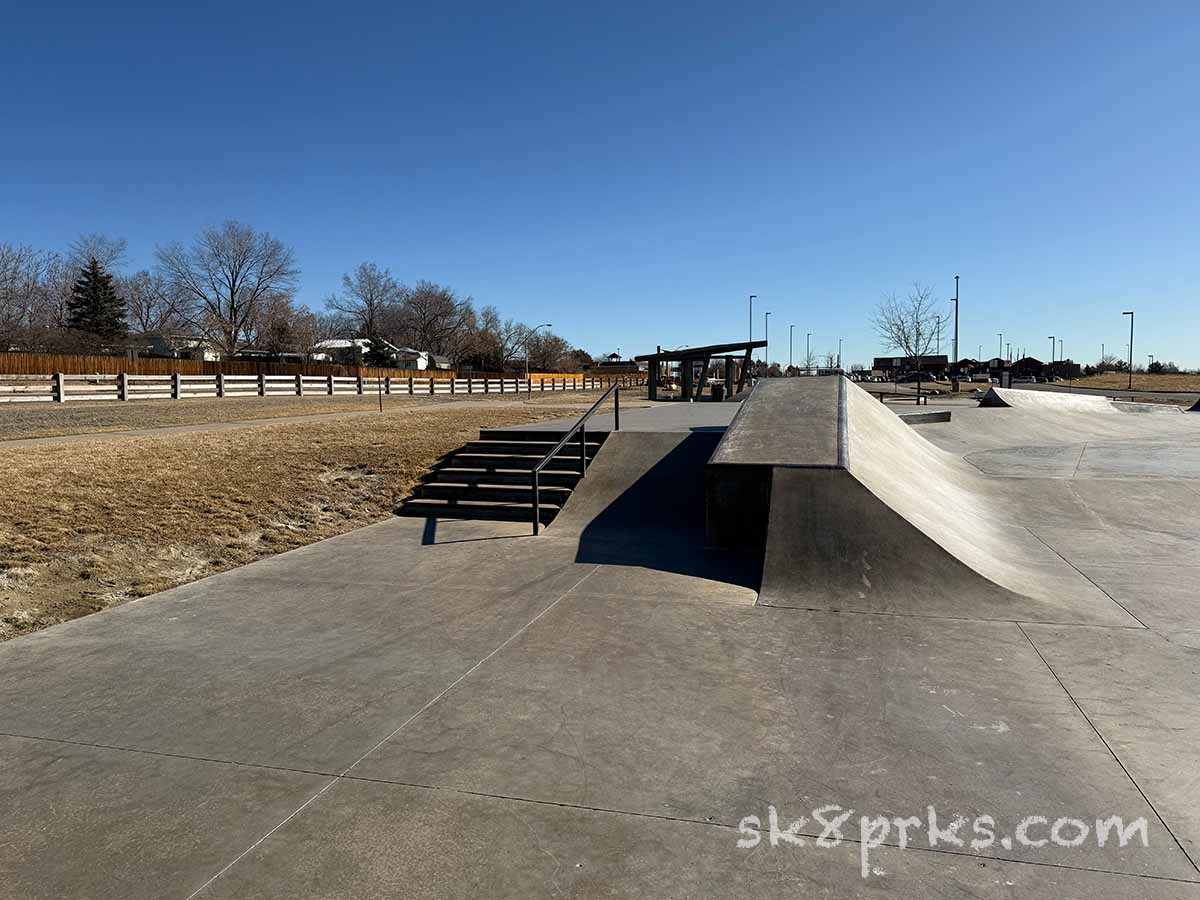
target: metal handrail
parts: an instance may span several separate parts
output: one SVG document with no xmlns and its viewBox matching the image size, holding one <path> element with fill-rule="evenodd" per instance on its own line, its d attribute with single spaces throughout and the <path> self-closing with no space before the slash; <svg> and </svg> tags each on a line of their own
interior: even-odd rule
<svg viewBox="0 0 1200 900">
<path fill-rule="evenodd" d="M 620 383 L 613 385 L 589 408 L 563 437 L 542 459 L 532 470 L 533 520 L 533 534 L 538 535 L 540 531 L 540 501 L 539 494 L 540 488 L 539 477 L 541 472 L 578 431 L 580 438 L 580 476 L 585 478 L 587 467 L 586 432 L 586 422 L 612 393 L 614 400 L 614 431 L 619 431 L 619 405 Z"/>
</svg>

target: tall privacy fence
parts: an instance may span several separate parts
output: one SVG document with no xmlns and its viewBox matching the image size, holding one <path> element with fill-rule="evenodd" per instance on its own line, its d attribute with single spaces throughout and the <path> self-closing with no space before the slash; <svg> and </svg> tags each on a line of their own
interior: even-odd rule
<svg viewBox="0 0 1200 900">
<path fill-rule="evenodd" d="M 123 373 L 130 375 L 272 375 L 406 377 L 410 375 L 444 377 L 449 378 L 459 374 L 453 370 L 439 370 L 435 372 L 379 367 L 356 366 L 317 362 L 293 363 L 238 359 L 213 361 L 168 358 L 11 352 L 0 352 L 0 373 L 21 373 L 27 375 L 52 375 L 58 373 L 73 375 L 117 375 Z M 473 377 L 500 377 L 500 373 L 474 372 Z"/>
<path fill-rule="evenodd" d="M 113 374 L 70 374 L 0 375 L 0 402 L 58 402 L 95 400 L 124 401 L 144 399 L 168 399 L 364 395 L 484 395 L 600 389 L 618 383 L 624 386 L 645 384 L 645 376 L 630 375 L 599 377 L 580 375 L 531 374 L 527 380 L 523 377 L 483 377 L 461 378 L 450 372 L 401 376 L 274 374 L 235 374 L 191 375 L 176 373 L 162 375 L 119 373 Z"/>
</svg>

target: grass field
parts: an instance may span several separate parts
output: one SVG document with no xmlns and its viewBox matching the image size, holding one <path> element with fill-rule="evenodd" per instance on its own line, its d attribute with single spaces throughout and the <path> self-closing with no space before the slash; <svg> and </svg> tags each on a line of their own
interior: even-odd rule
<svg viewBox="0 0 1200 900">
<path fill-rule="evenodd" d="M 533 398 L 535 402 L 416 404 L 383 416 L 353 416 L 320 422 L 286 423 L 244 429 L 138 437 L 101 444 L 85 441 L 0 449 L 5 488 L 0 494 L 0 639 L 9 638 L 387 518 L 431 462 L 488 428 L 526 423 L 573 413 L 560 405 L 584 402 L 590 395 L 583 392 Z M 127 416 L 140 416 L 147 406 L 110 404 Z M 195 401 L 194 410 L 238 401 Z M 295 408 L 311 413 L 320 401 L 302 401 Z M 107 411 L 92 406 L 85 411 L 106 421 Z M 179 401 L 169 407 L 189 413 L 189 402 Z M 126 420 L 100 427 L 131 427 Z"/>
<path fill-rule="evenodd" d="M 1132 378 L 1133 390 L 1173 392 L 1200 392 L 1200 374 L 1161 374 L 1135 373 Z M 1074 386 L 1097 389 L 1126 390 L 1129 384 L 1129 374 L 1109 372 L 1074 380 Z"/>
<path fill-rule="evenodd" d="M 164 427 L 198 425 L 350 412 L 371 412 L 379 409 L 379 398 L 375 395 L 347 395 L 331 397 L 240 398 L 115 402 L 90 402 L 74 404 L 22 403 L 0 403 L 0 442 L 6 440 L 94 433 L 106 433 Z M 383 407 L 386 412 L 454 403 L 510 403 L 516 400 L 529 404 L 566 406 L 594 401 L 601 391 L 534 392 L 526 397 L 493 395 L 383 396 Z"/>
</svg>

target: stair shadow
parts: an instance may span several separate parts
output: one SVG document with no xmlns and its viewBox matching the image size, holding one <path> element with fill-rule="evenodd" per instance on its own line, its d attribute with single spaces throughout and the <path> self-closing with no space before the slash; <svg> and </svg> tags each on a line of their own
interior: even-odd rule
<svg viewBox="0 0 1200 900">
<path fill-rule="evenodd" d="M 718 581 L 757 590 L 761 581 L 762 557 L 760 550 L 730 551 L 705 549 L 705 467 L 725 428 L 704 428 L 694 429 L 592 519 L 579 533 L 576 562 L 620 566 L 635 566 Z"/>
</svg>

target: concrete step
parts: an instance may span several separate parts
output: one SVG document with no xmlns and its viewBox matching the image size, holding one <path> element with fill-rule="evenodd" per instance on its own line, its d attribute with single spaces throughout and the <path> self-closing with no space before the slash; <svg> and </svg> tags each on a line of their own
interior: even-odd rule
<svg viewBox="0 0 1200 900">
<path fill-rule="evenodd" d="M 554 448 L 557 441 L 523 441 L 478 440 L 468 442 L 459 452 L 491 454 L 537 455 L 543 457 Z M 574 438 L 555 455 L 578 456 L 580 452 L 578 438 Z M 601 444 L 590 439 L 584 444 L 589 457 L 594 456 Z"/>
<path fill-rule="evenodd" d="M 447 467 L 483 469 L 488 471 L 505 470 L 531 470 L 543 460 L 543 455 L 490 454 L 463 452 L 456 452 L 435 469 L 439 469 Z M 559 455 L 554 458 L 552 465 L 557 471 L 572 470 L 578 472 L 579 458 L 577 454 L 573 459 L 567 455 Z"/>
<path fill-rule="evenodd" d="M 452 483 L 465 484 L 484 483 L 496 485 L 508 485 L 531 486 L 531 473 L 527 470 L 490 470 L 482 468 L 469 468 L 450 465 L 433 470 L 425 476 L 422 483 Z M 572 488 L 577 484 L 581 477 L 577 471 L 549 467 L 540 473 L 539 482 L 544 487 L 557 487 Z"/>
<path fill-rule="evenodd" d="M 531 486 L 456 483 L 440 481 L 418 485 L 414 492 L 414 496 L 423 499 L 440 499 L 454 503 L 473 500 L 479 500 L 527 504 L 532 504 L 533 490 Z M 541 504 L 550 504 L 560 508 L 566 501 L 572 492 L 570 487 L 555 487 L 539 486 L 539 499 Z"/>
<path fill-rule="evenodd" d="M 468 501 L 452 503 L 447 500 L 415 498 L 406 501 L 395 511 L 395 515 L 412 517 L 478 519 L 533 522 L 532 504 L 488 501 Z M 560 507 L 543 503 L 539 511 L 542 525 L 549 524 L 558 513 Z"/>
<path fill-rule="evenodd" d="M 568 432 L 564 430 L 552 431 L 535 430 L 481 429 L 479 440 L 492 441 L 509 441 L 542 442 L 548 441 L 552 444 L 560 440 Z M 602 443 L 608 435 L 608 431 L 594 431 L 588 427 L 587 438 L 589 442 Z"/>
</svg>

